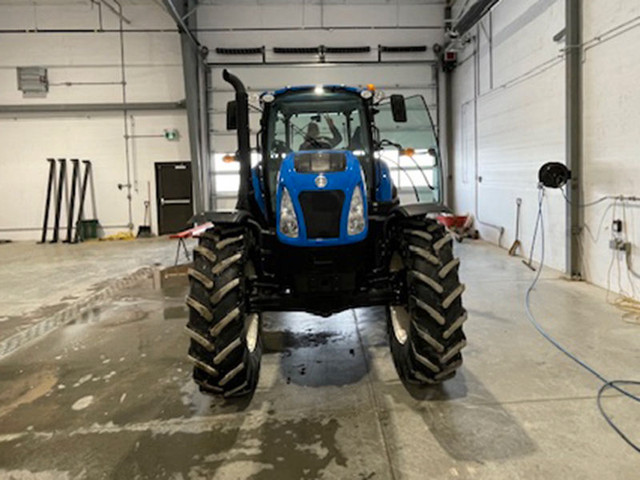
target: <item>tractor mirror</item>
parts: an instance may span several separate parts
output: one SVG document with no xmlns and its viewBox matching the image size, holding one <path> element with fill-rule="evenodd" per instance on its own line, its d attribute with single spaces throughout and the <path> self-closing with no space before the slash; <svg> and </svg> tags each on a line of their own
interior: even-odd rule
<svg viewBox="0 0 640 480">
<path fill-rule="evenodd" d="M 226 119 L 227 130 L 237 130 L 237 104 L 235 100 L 227 102 Z"/>
<path fill-rule="evenodd" d="M 391 109 L 394 121 L 398 123 L 403 123 L 407 122 L 407 114 L 404 96 L 399 94 L 394 94 L 390 96 Z"/>
</svg>

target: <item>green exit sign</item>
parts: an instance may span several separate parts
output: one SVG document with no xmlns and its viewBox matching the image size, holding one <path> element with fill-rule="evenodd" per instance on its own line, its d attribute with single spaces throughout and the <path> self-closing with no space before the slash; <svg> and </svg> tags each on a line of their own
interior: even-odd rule
<svg viewBox="0 0 640 480">
<path fill-rule="evenodd" d="M 165 129 L 164 132 L 164 138 L 169 141 L 177 141 L 179 138 L 179 132 L 177 129 L 173 129 L 169 130 Z"/>
</svg>

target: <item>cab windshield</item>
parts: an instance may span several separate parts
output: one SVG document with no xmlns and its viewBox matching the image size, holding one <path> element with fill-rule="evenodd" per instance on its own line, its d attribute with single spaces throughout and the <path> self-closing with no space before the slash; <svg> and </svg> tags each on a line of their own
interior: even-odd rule
<svg viewBox="0 0 640 480">
<path fill-rule="evenodd" d="M 362 162 L 369 161 L 371 146 L 367 126 L 364 101 L 357 93 L 345 91 L 333 91 L 328 88 L 321 91 L 312 90 L 294 91 L 279 96 L 270 106 L 265 142 L 267 164 L 266 168 L 268 187 L 271 193 L 272 208 L 274 208 L 277 175 L 282 161 L 290 152 L 313 150 L 351 150 Z"/>
</svg>

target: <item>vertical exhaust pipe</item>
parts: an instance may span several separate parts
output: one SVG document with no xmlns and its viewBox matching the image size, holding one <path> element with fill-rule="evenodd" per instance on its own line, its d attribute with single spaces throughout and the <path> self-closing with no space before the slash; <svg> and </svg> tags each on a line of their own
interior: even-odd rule
<svg viewBox="0 0 640 480">
<path fill-rule="evenodd" d="M 250 206 L 249 197 L 249 188 L 251 180 L 250 135 L 248 105 L 248 95 L 245 87 L 239 78 L 231 73 L 226 69 L 223 70 L 223 79 L 227 82 L 234 88 L 235 92 L 236 107 L 237 139 L 238 148 L 237 153 L 240 163 L 240 183 L 238 193 L 238 200 L 236 205 L 236 209 L 241 210 L 249 210 Z"/>
</svg>

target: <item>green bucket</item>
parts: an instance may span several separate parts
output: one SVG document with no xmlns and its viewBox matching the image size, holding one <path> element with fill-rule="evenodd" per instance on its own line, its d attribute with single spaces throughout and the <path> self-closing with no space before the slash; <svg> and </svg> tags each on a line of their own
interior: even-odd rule
<svg viewBox="0 0 640 480">
<path fill-rule="evenodd" d="M 81 220 L 79 223 L 78 234 L 79 232 L 79 240 L 81 241 L 89 239 L 94 239 L 98 238 L 98 231 L 99 223 L 97 219 L 90 219 L 88 220 Z"/>
</svg>

